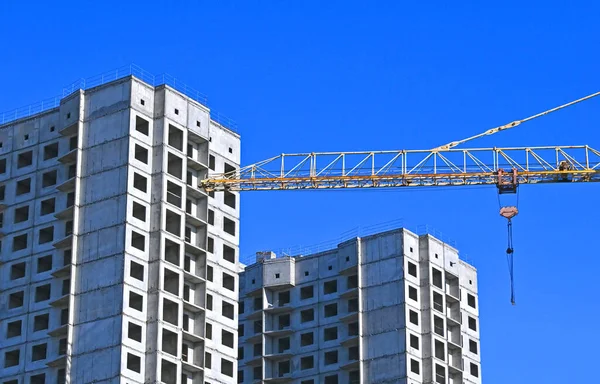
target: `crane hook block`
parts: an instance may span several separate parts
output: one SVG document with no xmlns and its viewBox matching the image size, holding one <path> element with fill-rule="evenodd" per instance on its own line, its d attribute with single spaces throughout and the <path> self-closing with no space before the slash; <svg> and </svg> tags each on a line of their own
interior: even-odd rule
<svg viewBox="0 0 600 384">
<path fill-rule="evenodd" d="M 509 220 L 516 216 L 518 214 L 518 210 L 517 207 L 513 206 L 508 206 L 506 207 L 502 207 L 500 210 L 500 215 L 505 218 Z"/>
</svg>

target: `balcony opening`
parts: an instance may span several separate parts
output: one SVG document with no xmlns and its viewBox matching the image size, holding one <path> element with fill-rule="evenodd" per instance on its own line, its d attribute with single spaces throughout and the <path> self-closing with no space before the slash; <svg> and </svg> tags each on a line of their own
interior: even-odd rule
<svg viewBox="0 0 600 384">
<path fill-rule="evenodd" d="M 142 312 L 143 310 L 143 296 L 133 292 L 129 292 L 129 307 L 138 311 Z"/>
<path fill-rule="evenodd" d="M 126 361 L 127 369 L 138 373 L 142 372 L 141 371 L 141 358 L 138 356 L 134 355 L 130 353 L 127 353 L 127 363 Z"/>
<path fill-rule="evenodd" d="M 436 339 L 434 343 L 434 345 L 435 357 L 441 360 L 443 360 L 445 361 L 446 352 L 445 351 L 445 347 L 444 343 Z"/>
<path fill-rule="evenodd" d="M 166 231 L 176 236 L 180 236 L 181 230 L 181 216 L 169 210 L 166 210 Z"/>
<path fill-rule="evenodd" d="M 74 178 L 76 175 L 77 169 L 76 164 L 73 164 L 68 167 L 67 178 L 68 179 Z"/>
<path fill-rule="evenodd" d="M 225 359 L 223 358 L 221 358 L 221 373 L 227 376 L 232 377 L 233 377 L 233 362 Z"/>
<path fill-rule="evenodd" d="M 47 284 L 36 287 L 35 292 L 35 302 L 40 302 L 45 301 L 50 299 L 51 295 L 51 286 L 50 284 Z"/>
<path fill-rule="evenodd" d="M 467 294 L 468 304 L 470 307 L 475 308 L 476 308 L 476 300 L 475 296 L 471 295 L 472 294 Z"/>
<path fill-rule="evenodd" d="M 168 156 L 167 161 L 168 161 L 167 168 L 167 173 L 179 179 L 182 179 L 183 171 L 183 160 L 179 157 L 173 154 L 169 153 L 168 152 Z"/>
<path fill-rule="evenodd" d="M 443 296 L 440 294 L 436 292 L 433 292 L 433 308 L 438 311 L 441 312 L 443 312 L 443 306 L 444 308 L 443 301 Z"/>
<path fill-rule="evenodd" d="M 286 351 L 290 349 L 291 345 L 290 339 L 289 337 L 285 337 L 278 340 L 278 353 L 283 353 Z"/>
<path fill-rule="evenodd" d="M 190 300 L 190 295 L 191 289 L 189 285 L 185 284 L 184 283 L 183 292 L 183 300 L 187 302 L 191 301 Z"/>
<path fill-rule="evenodd" d="M 26 178 L 28 179 L 19 180 L 16 185 L 16 195 L 19 196 L 29 193 L 31 190 L 31 178 Z"/>
<path fill-rule="evenodd" d="M 206 321 L 205 328 L 205 338 L 211 340 L 212 340 L 212 324 L 207 322 Z"/>
<path fill-rule="evenodd" d="M 358 288 L 358 276 L 356 275 L 352 275 L 347 277 L 347 289 L 353 289 Z"/>
<path fill-rule="evenodd" d="M 226 217 L 224 217 L 223 220 L 223 230 L 227 233 L 233 236 L 235 236 L 236 232 L 236 222 Z"/>
<path fill-rule="evenodd" d="M 216 171 L 215 170 L 215 157 L 213 155 L 209 155 L 209 163 L 208 165 L 210 170 Z"/>
<path fill-rule="evenodd" d="M 65 308 L 61 310 L 60 315 L 60 326 L 68 324 L 69 318 L 69 308 Z"/>
<path fill-rule="evenodd" d="M 78 136 L 76 135 L 69 138 L 69 151 L 71 151 L 77 148 L 78 144 Z"/>
<path fill-rule="evenodd" d="M 324 283 L 324 294 L 331 294 L 337 292 L 337 280 L 331 280 L 333 281 L 328 281 Z"/>
<path fill-rule="evenodd" d="M 348 299 L 348 313 L 358 312 L 358 298 Z"/>
<path fill-rule="evenodd" d="M 324 357 L 324 363 L 325 365 L 329 365 L 336 364 L 338 361 L 338 353 L 336 349 L 335 351 L 333 351 L 325 352 Z"/>
<path fill-rule="evenodd" d="M 15 209 L 15 213 L 14 222 L 16 224 L 21 223 L 28 220 L 29 218 L 29 205 L 26 205 L 26 206 Z"/>
<path fill-rule="evenodd" d="M 236 169 L 235 167 L 231 165 L 226 162 L 224 164 L 224 173 L 231 173 L 236 171 Z"/>
<path fill-rule="evenodd" d="M 177 356 L 178 341 L 178 337 L 176 333 L 163 329 L 162 332 L 162 351 L 174 356 Z"/>
<path fill-rule="evenodd" d="M 418 336 L 411 334 L 410 335 L 410 347 L 415 349 L 417 350 L 421 349 L 419 347 L 419 340 Z"/>
<path fill-rule="evenodd" d="M 411 372 L 416 374 L 420 374 L 420 365 L 418 361 L 411 359 Z"/>
<path fill-rule="evenodd" d="M 260 381 L 262 378 L 262 365 L 253 368 L 253 380 L 258 381 Z"/>
<path fill-rule="evenodd" d="M 57 172 L 58 171 L 54 170 L 53 171 L 47 172 L 42 175 L 42 188 L 45 188 L 56 185 L 57 181 Z"/>
<path fill-rule="evenodd" d="M 180 245 L 168 239 L 165 239 L 164 254 L 166 262 L 167 261 L 175 265 L 179 266 L 180 264 Z"/>
<path fill-rule="evenodd" d="M 468 319 L 468 326 L 471 330 L 476 331 L 477 331 L 477 323 L 476 319 L 469 316 Z"/>
<path fill-rule="evenodd" d="M 181 208 L 182 198 L 182 187 L 170 181 L 167 181 L 167 202 Z"/>
<path fill-rule="evenodd" d="M 355 322 L 348 324 L 348 336 L 358 336 L 359 332 L 358 322 Z"/>
<path fill-rule="evenodd" d="M 44 244 L 50 242 L 54 240 L 54 227 L 52 226 L 50 227 L 44 228 L 39 231 L 39 244 Z"/>
<path fill-rule="evenodd" d="M 234 209 L 236 209 L 236 195 L 233 193 L 228 191 L 224 191 L 224 204 Z"/>
<path fill-rule="evenodd" d="M 351 361 L 359 360 L 359 350 L 358 346 L 353 346 L 348 349 L 348 360 Z"/>
<path fill-rule="evenodd" d="M 290 374 L 291 370 L 291 365 L 289 360 L 285 360 L 287 361 L 280 361 L 278 365 L 279 377 L 282 377 L 288 374 Z"/>
<path fill-rule="evenodd" d="M 213 299 L 212 295 L 208 294 L 206 296 L 206 309 L 209 310 L 213 310 Z"/>
<path fill-rule="evenodd" d="M 253 355 L 254 357 L 258 356 L 262 356 L 263 345 L 262 343 L 258 343 L 253 345 Z"/>
<path fill-rule="evenodd" d="M 337 316 L 338 312 L 337 305 L 336 303 L 332 303 L 324 306 L 324 311 L 325 317 L 330 317 Z"/>
<path fill-rule="evenodd" d="M 75 197 L 75 192 L 71 192 L 67 194 L 67 198 L 66 207 L 68 208 L 73 206 L 74 205 Z"/>
<path fill-rule="evenodd" d="M 27 248 L 27 234 L 22 234 L 24 235 L 15 236 L 13 239 L 13 244 L 12 248 L 13 252 L 23 250 Z"/>
<path fill-rule="evenodd" d="M 177 128 L 172 125 L 169 125 L 169 129 L 168 144 L 173 147 L 179 150 L 179 151 L 183 151 L 183 131 Z"/>
<path fill-rule="evenodd" d="M 473 340 L 469 340 L 469 350 L 471 353 L 478 354 L 478 347 L 477 342 Z"/>
<path fill-rule="evenodd" d="M 223 259 L 231 263 L 235 263 L 235 249 L 224 244 L 223 247 Z"/>
<path fill-rule="evenodd" d="M 142 342 L 142 327 L 139 325 L 129 322 L 128 325 L 128 338 L 138 342 Z"/>
<path fill-rule="evenodd" d="M 414 276 L 412 277 L 417 277 L 417 268 L 416 264 L 409 262 L 408 263 L 408 271 L 409 275 Z"/>
<path fill-rule="evenodd" d="M 66 355 L 67 351 L 67 339 L 65 338 L 59 340 L 58 353 L 59 357 L 60 356 Z"/>
<path fill-rule="evenodd" d="M 435 382 L 439 384 L 445 384 L 446 382 L 446 371 L 444 367 L 437 364 L 435 364 L 435 372 L 436 380 Z"/>
<path fill-rule="evenodd" d="M 20 336 L 22 333 L 22 320 L 16 320 L 18 321 L 14 321 L 7 324 L 7 328 L 6 339 Z"/>
<path fill-rule="evenodd" d="M 232 320 L 234 319 L 234 305 L 231 304 L 227 302 L 223 301 L 222 304 L 222 315 Z"/>
<path fill-rule="evenodd" d="M 45 256 L 38 258 L 37 263 L 37 273 L 40 273 L 48 271 L 52 269 L 52 255 L 47 255 L 49 256 Z"/>
<path fill-rule="evenodd" d="M 290 291 L 283 291 L 278 293 L 278 306 L 284 306 L 290 303 Z"/>
<path fill-rule="evenodd" d="M 49 325 L 49 314 L 42 314 L 44 315 L 39 315 L 34 317 L 34 332 L 35 332 L 48 329 Z"/>
<path fill-rule="evenodd" d="M 314 368 L 314 356 L 310 355 L 312 356 L 306 356 L 301 358 L 300 363 L 300 368 L 301 370 L 305 370 Z"/>
<path fill-rule="evenodd" d="M 59 142 L 51 144 L 45 146 L 44 149 L 44 155 L 43 157 L 44 161 L 54 158 L 58 157 L 58 152 L 59 148 L 58 143 Z"/>
<path fill-rule="evenodd" d="M 253 301 L 253 310 L 255 311 L 264 309 L 263 308 L 263 301 L 262 297 L 255 297 Z"/>
<path fill-rule="evenodd" d="M 419 318 L 418 313 L 412 310 L 409 310 L 409 320 L 412 324 L 419 325 Z"/>
<path fill-rule="evenodd" d="M 338 336 L 338 328 L 336 327 L 329 327 L 331 328 L 326 328 L 325 327 L 323 336 L 325 341 L 337 340 Z"/>
<path fill-rule="evenodd" d="M 443 319 L 437 316 L 434 316 L 434 332 L 439 335 L 442 336 L 444 336 L 444 323 Z"/>
<path fill-rule="evenodd" d="M 15 366 L 19 365 L 20 355 L 20 351 L 18 348 L 17 350 L 9 351 L 5 353 L 5 362 L 4 367 L 6 368 Z"/>
<path fill-rule="evenodd" d="M 43 344 L 37 345 L 32 347 L 32 361 L 37 361 L 46 359 L 47 355 L 47 344 Z"/>
<path fill-rule="evenodd" d="M 144 281 L 144 266 L 133 261 L 130 261 L 130 276 L 138 280 L 143 281 Z"/>
<path fill-rule="evenodd" d="M 226 273 L 223 273 L 222 276 L 222 280 L 223 287 L 231 291 L 235 292 L 235 278 L 232 276 Z"/>
<path fill-rule="evenodd" d="M 49 199 L 43 200 L 41 203 L 41 216 L 47 215 L 55 212 L 55 198 L 51 198 Z"/>
<path fill-rule="evenodd" d="M 136 115 L 135 130 L 147 136 L 149 135 L 149 121 L 146 120 Z"/>
<path fill-rule="evenodd" d="M 212 369 L 212 357 L 211 353 L 207 352 L 205 352 L 205 368 L 208 369 Z"/>
<path fill-rule="evenodd" d="M 432 281 L 433 285 L 441 289 L 443 289 L 442 278 L 442 272 L 434 268 L 432 268 Z"/>
<path fill-rule="evenodd" d="M 135 159 L 145 164 L 148 164 L 148 156 L 149 150 L 135 143 L 134 154 Z"/>
<path fill-rule="evenodd" d="M 314 336 L 313 332 L 309 332 L 307 333 L 301 334 L 301 346 L 306 346 L 315 344 L 314 343 Z"/>
<path fill-rule="evenodd" d="M 314 286 L 311 285 L 311 286 L 302 287 L 300 290 L 300 296 L 301 300 L 304 300 L 309 299 L 314 297 Z"/>
<path fill-rule="evenodd" d="M 139 233 L 132 231 L 131 240 L 131 246 L 141 251 L 145 251 L 145 236 Z"/>
<path fill-rule="evenodd" d="M 177 296 L 179 295 L 179 274 L 168 269 L 164 269 L 163 288 L 165 291 Z"/>
<path fill-rule="evenodd" d="M 262 321 L 258 320 L 253 322 L 253 332 L 256 334 L 262 333 L 263 329 L 263 325 Z"/>
<path fill-rule="evenodd" d="M 25 152 L 18 155 L 17 163 L 17 167 L 18 169 L 26 167 L 32 165 L 33 161 L 33 152 L 31 151 L 27 151 L 29 152 Z"/>
<path fill-rule="evenodd" d="M 309 322 L 314 320 L 314 309 L 310 308 L 312 309 L 302 310 L 301 313 L 301 323 Z"/>
<path fill-rule="evenodd" d="M 163 299 L 163 307 L 162 316 L 163 320 L 178 327 L 178 317 L 179 319 L 178 310 L 179 308 L 177 303 L 171 301 L 167 299 Z"/>
<path fill-rule="evenodd" d="M 139 190 L 145 193 L 147 192 L 147 178 L 137 173 L 134 173 L 134 177 L 133 184 L 134 188 Z"/>
<path fill-rule="evenodd" d="M 234 348 L 234 337 L 233 333 L 229 332 L 225 330 L 222 330 L 222 344 L 227 347 L 232 348 Z"/>
<path fill-rule="evenodd" d="M 411 300 L 418 301 L 418 293 L 417 289 L 411 286 L 409 286 L 408 289 L 408 295 Z"/>
<path fill-rule="evenodd" d="M 16 280 L 25 277 L 26 271 L 26 263 L 24 262 L 20 262 L 22 263 L 17 263 L 12 265 L 11 268 L 10 276 L 10 280 Z"/>
</svg>

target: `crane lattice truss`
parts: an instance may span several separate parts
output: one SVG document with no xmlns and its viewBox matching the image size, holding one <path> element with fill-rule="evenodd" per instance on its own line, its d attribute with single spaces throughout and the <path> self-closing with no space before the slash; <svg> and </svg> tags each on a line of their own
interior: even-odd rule
<svg viewBox="0 0 600 384">
<path fill-rule="evenodd" d="M 199 185 L 208 191 L 289 190 L 319 189 L 364 188 L 497 185 L 502 190 L 512 191 L 519 184 L 532 184 L 566 182 L 589 182 L 600 181 L 600 152 L 588 146 L 579 146 L 559 146 L 498 148 L 448 149 L 356 152 L 337 152 L 282 154 L 228 173 L 210 176 Z"/>
</svg>

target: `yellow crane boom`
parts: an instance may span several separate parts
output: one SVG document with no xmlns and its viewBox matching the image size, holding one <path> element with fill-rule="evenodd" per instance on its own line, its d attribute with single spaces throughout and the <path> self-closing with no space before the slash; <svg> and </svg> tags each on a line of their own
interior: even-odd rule
<svg viewBox="0 0 600 384">
<path fill-rule="evenodd" d="M 501 185 L 533 184 L 563 182 L 591 182 L 600 181 L 600 151 L 585 145 L 576 146 L 454 149 L 442 150 L 412 150 L 357 152 L 331 152 L 296 154 L 282 154 L 225 174 L 214 175 L 201 182 L 201 187 L 209 191 L 288 190 L 315 189 L 417 187 L 434 186 Z"/>
<path fill-rule="evenodd" d="M 228 173 L 211 175 L 198 185 L 208 191 L 287 190 L 315 189 L 370 188 L 484 185 L 497 185 L 501 193 L 514 192 L 519 184 L 534 184 L 564 182 L 591 182 L 600 181 L 600 152 L 586 145 L 576 146 L 561 146 L 454 149 L 458 145 L 487 135 L 491 135 L 600 95 L 596 92 L 584 97 L 523 119 L 490 129 L 476 135 L 428 150 L 409 150 L 354 152 L 331 152 L 282 154 Z"/>
</svg>

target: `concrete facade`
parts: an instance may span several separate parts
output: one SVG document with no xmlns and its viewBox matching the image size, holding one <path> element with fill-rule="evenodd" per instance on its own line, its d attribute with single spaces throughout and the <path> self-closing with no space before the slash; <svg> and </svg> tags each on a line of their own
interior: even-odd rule
<svg viewBox="0 0 600 384">
<path fill-rule="evenodd" d="M 226 192 L 210 196 L 196 186 L 209 172 L 222 172 L 239 168 L 240 136 L 211 119 L 209 109 L 168 86 L 155 87 L 131 76 L 99 86 L 75 92 L 61 101 L 60 107 L 0 126 L 0 204 L 1 230 L 0 285 L 0 384 L 83 383 L 237 383 L 237 353 L 239 194 Z"/>
<path fill-rule="evenodd" d="M 394 383 L 411 384 L 442 383 L 446 384 L 481 383 L 479 326 L 476 269 L 459 259 L 457 250 L 429 235 L 418 236 L 403 228 L 341 243 L 336 249 L 312 255 L 293 257 L 277 257 L 271 252 L 257 253 L 257 263 L 249 266 L 240 274 L 239 383 L 350 384 L 369 383 Z"/>
</svg>

